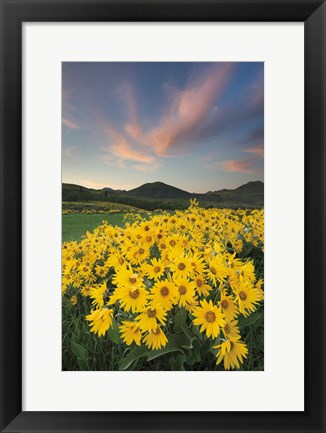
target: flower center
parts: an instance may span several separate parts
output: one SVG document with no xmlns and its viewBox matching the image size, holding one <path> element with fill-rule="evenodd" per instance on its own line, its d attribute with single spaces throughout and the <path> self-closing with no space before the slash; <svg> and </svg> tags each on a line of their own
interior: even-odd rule
<svg viewBox="0 0 326 433">
<path fill-rule="evenodd" d="M 173 240 L 172 240 L 169 242 L 171 246 L 175 246 L 176 244 L 177 243 Z"/>
<path fill-rule="evenodd" d="M 160 329 L 158 326 L 156 329 L 151 332 L 156 335 L 160 334 Z"/>
<path fill-rule="evenodd" d="M 145 231 L 149 231 L 149 226 L 145 226 L 144 229 Z"/>
<path fill-rule="evenodd" d="M 224 327 L 224 330 L 226 334 L 229 334 L 231 330 L 230 331 L 230 327 L 227 323 Z"/>
<path fill-rule="evenodd" d="M 178 290 L 180 294 L 180 295 L 184 295 L 187 291 L 186 287 L 182 286 L 181 285 L 178 289 Z"/>
<path fill-rule="evenodd" d="M 247 298 L 247 294 L 245 292 L 241 291 L 239 294 L 239 296 L 242 301 L 245 301 Z"/>
<path fill-rule="evenodd" d="M 200 287 L 204 284 L 203 283 L 201 279 L 197 279 L 196 281 L 196 285 L 199 287 Z"/>
<path fill-rule="evenodd" d="M 227 309 L 229 305 L 227 300 L 223 300 L 221 303 L 221 305 L 223 309 Z"/>
<path fill-rule="evenodd" d="M 210 267 L 210 270 L 213 275 L 217 275 L 215 274 L 217 273 L 215 268 L 214 267 Z"/>
<path fill-rule="evenodd" d="M 154 269 L 155 274 L 156 273 L 159 273 L 161 270 L 160 266 L 156 266 Z"/>
<path fill-rule="evenodd" d="M 155 309 L 152 309 L 148 310 L 147 314 L 149 318 L 154 318 L 156 315 L 156 311 Z"/>
<path fill-rule="evenodd" d="M 139 254 L 141 255 L 145 253 L 143 252 L 145 252 L 143 248 L 141 248 L 139 250 Z"/>
<path fill-rule="evenodd" d="M 135 284 L 137 281 L 138 280 L 134 277 L 130 277 L 129 280 L 129 281 L 131 284 Z"/>
<path fill-rule="evenodd" d="M 121 266 L 124 262 L 124 259 L 123 258 L 119 258 L 118 261 Z"/>
<path fill-rule="evenodd" d="M 140 294 L 138 289 L 136 289 L 136 290 L 132 292 L 133 291 L 129 291 L 129 296 L 133 299 L 137 299 L 139 297 L 139 293 Z"/>
<path fill-rule="evenodd" d="M 169 291 L 168 287 L 164 286 L 160 289 L 160 294 L 164 297 L 168 296 L 169 292 Z"/>
<path fill-rule="evenodd" d="M 151 236 L 147 236 L 146 239 L 147 242 L 151 242 L 152 241 L 152 237 Z"/>
<path fill-rule="evenodd" d="M 214 313 L 215 312 L 209 311 L 205 314 L 205 317 L 207 321 L 207 322 L 212 323 L 215 321 L 216 317 Z"/>
<path fill-rule="evenodd" d="M 186 267 L 184 263 L 179 263 L 178 266 L 179 271 L 180 270 L 184 270 L 185 268 Z"/>
</svg>

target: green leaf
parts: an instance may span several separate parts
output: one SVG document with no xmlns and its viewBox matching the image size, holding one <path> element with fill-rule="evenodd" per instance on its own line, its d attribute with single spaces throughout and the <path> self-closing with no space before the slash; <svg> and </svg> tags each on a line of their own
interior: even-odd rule
<svg viewBox="0 0 326 433">
<path fill-rule="evenodd" d="M 87 355 L 88 353 L 86 348 L 80 344 L 75 342 L 74 340 L 71 340 L 71 349 L 72 353 L 76 356 L 79 367 L 82 370 L 88 370 L 88 366 Z"/>
<path fill-rule="evenodd" d="M 147 360 L 148 361 L 150 361 L 166 354 L 169 353 L 180 351 L 182 351 L 182 349 L 177 347 L 172 346 L 168 344 L 167 345 L 167 346 L 163 348 L 158 350 L 154 350 L 148 355 Z"/>
<path fill-rule="evenodd" d="M 198 327 L 197 326 L 193 326 L 192 329 L 194 335 L 198 338 L 200 342 L 202 342 L 204 337 L 203 338 L 203 334 L 200 332 Z"/>
<path fill-rule="evenodd" d="M 121 343 L 121 339 L 119 331 L 119 328 L 115 320 L 113 320 L 112 325 L 109 329 L 108 331 L 108 335 L 111 341 L 116 344 L 120 344 Z"/>
<path fill-rule="evenodd" d="M 141 346 L 130 350 L 130 351 L 127 356 L 120 361 L 119 366 L 119 370 L 125 370 L 135 361 L 143 357 L 146 357 L 149 353 L 149 352 L 146 346 Z"/>
<path fill-rule="evenodd" d="M 238 325 L 240 329 L 246 327 L 246 326 L 250 326 L 252 325 L 262 318 L 262 314 L 260 311 L 256 311 L 248 317 L 240 316 L 238 319 Z"/>
<path fill-rule="evenodd" d="M 176 332 L 177 333 L 181 331 L 183 327 L 185 327 L 188 315 L 187 311 L 183 308 L 180 308 L 176 314 L 175 313 L 174 322 L 174 329 Z"/>
<path fill-rule="evenodd" d="M 192 340 L 195 338 L 190 338 L 185 334 L 171 334 L 169 337 L 169 344 L 175 347 L 180 348 L 188 349 L 192 349 Z"/>
<path fill-rule="evenodd" d="M 149 361 L 164 355 L 168 353 L 178 352 L 182 352 L 183 354 L 183 349 L 192 349 L 192 340 L 195 338 L 191 339 L 187 335 L 183 334 L 172 334 L 169 336 L 169 340 L 167 344 L 164 348 L 150 352 L 147 359 Z"/>
<path fill-rule="evenodd" d="M 74 354 L 77 358 L 86 358 L 87 354 L 87 349 L 83 346 L 81 344 L 77 343 L 76 342 L 72 340 L 71 343 L 71 349 Z"/>
<path fill-rule="evenodd" d="M 180 354 L 175 358 L 171 358 L 169 361 L 171 368 L 172 371 L 183 371 L 185 370 L 184 366 L 185 358 L 185 354 Z"/>
<path fill-rule="evenodd" d="M 187 350 L 186 352 L 186 356 L 185 363 L 189 365 L 193 365 L 196 363 L 200 362 L 202 358 L 201 349 L 202 346 L 201 346 L 200 342 L 196 339 L 195 339 L 192 344 L 193 344 L 193 348 L 191 350 Z M 203 354 L 204 356 L 204 351 Z"/>
</svg>

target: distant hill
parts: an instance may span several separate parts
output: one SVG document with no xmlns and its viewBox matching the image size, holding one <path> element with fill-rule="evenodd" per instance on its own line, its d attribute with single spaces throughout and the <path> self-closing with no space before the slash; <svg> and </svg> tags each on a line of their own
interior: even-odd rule
<svg viewBox="0 0 326 433">
<path fill-rule="evenodd" d="M 230 203 L 236 205 L 240 207 L 264 207 L 264 183 L 260 181 L 252 181 L 233 189 L 235 190 L 225 189 L 219 190 L 214 192 L 210 192 L 206 194 L 210 199 L 215 198 L 218 202 L 225 203 Z"/>
<path fill-rule="evenodd" d="M 235 189 L 234 192 L 241 193 L 264 193 L 264 183 L 260 181 L 251 181 Z"/>
<path fill-rule="evenodd" d="M 183 190 L 166 184 L 162 182 L 156 182 L 152 183 L 147 183 L 137 188 L 128 191 L 127 194 L 133 197 L 140 197 L 156 199 L 190 199 L 192 195 L 190 193 Z"/>
<path fill-rule="evenodd" d="M 202 207 L 237 208 L 260 208 L 264 206 L 264 183 L 260 181 L 254 181 L 240 186 L 233 190 L 229 189 L 225 189 L 214 191 L 210 191 L 204 194 L 191 193 L 170 185 L 160 182 L 147 183 L 128 191 L 122 190 L 114 190 L 108 187 L 98 190 L 93 189 L 73 184 L 62 184 L 62 201 L 67 202 L 104 201 L 124 204 L 147 210 L 164 209 L 184 209 L 188 207 L 189 199 L 196 198 Z"/>
</svg>

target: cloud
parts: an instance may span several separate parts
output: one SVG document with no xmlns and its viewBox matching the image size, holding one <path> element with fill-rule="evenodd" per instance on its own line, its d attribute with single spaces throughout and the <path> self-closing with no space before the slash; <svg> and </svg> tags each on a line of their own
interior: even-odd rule
<svg viewBox="0 0 326 433">
<path fill-rule="evenodd" d="M 125 131 L 131 138 L 135 139 L 135 140 L 141 136 L 141 129 L 138 123 L 130 123 L 126 125 L 125 126 Z"/>
<path fill-rule="evenodd" d="M 145 173 L 156 171 L 161 165 L 161 164 L 157 162 L 154 162 L 150 164 L 138 164 L 132 165 L 132 168 L 138 171 L 143 172 L 147 172 Z"/>
<path fill-rule="evenodd" d="M 68 146 L 64 144 L 62 146 L 62 155 L 67 158 L 72 159 L 78 159 L 78 155 L 76 151 L 76 146 Z"/>
<path fill-rule="evenodd" d="M 264 145 L 260 145 L 252 147 L 245 149 L 244 148 L 244 152 L 251 153 L 261 156 L 265 155 L 264 154 Z"/>
<path fill-rule="evenodd" d="M 252 83 L 241 92 L 237 92 L 232 99 L 224 106 L 217 106 L 210 113 L 198 129 L 193 137 L 194 140 L 209 138 L 224 138 L 228 133 L 232 133 L 238 128 L 243 128 L 251 122 L 263 117 L 264 111 L 264 77 L 262 72 L 254 79 Z M 248 142 L 263 142 L 264 138 L 264 127 L 252 131 L 247 137 L 245 137 L 234 144 L 243 144 L 248 145 Z"/>
<path fill-rule="evenodd" d="M 253 157 L 242 160 L 233 160 L 223 161 L 219 163 L 219 165 L 224 171 L 231 172 L 243 173 L 252 174 L 257 172 L 257 164 L 260 160 L 255 156 Z"/>
<path fill-rule="evenodd" d="M 79 126 L 74 122 L 68 119 L 69 118 L 62 117 L 62 124 L 71 129 L 79 129 Z"/>
<path fill-rule="evenodd" d="M 156 157 L 150 154 L 148 147 L 144 147 L 134 142 L 131 142 L 126 139 L 123 133 L 120 133 L 117 129 L 107 125 L 106 129 L 108 137 L 108 140 L 112 142 L 104 148 L 106 154 L 105 157 L 107 163 L 123 169 L 132 169 L 145 172 L 155 171 L 160 165 L 156 160 Z M 126 162 L 135 162 L 138 164 L 126 164 Z"/>
<path fill-rule="evenodd" d="M 123 137 L 120 141 L 115 143 L 110 146 L 110 151 L 112 155 L 114 155 L 120 159 L 125 160 L 130 160 L 140 162 L 146 164 L 152 164 L 155 159 L 154 157 L 142 152 L 137 150 L 130 145 Z"/>
<path fill-rule="evenodd" d="M 170 104 L 161 119 L 158 126 L 150 131 L 145 138 L 144 142 L 153 147 L 158 155 L 165 156 L 171 151 L 178 152 L 180 145 L 184 145 L 189 137 L 193 135 L 204 120 L 214 108 L 217 99 L 222 93 L 230 78 L 232 68 L 232 64 L 227 63 L 212 66 L 205 75 L 198 76 L 183 89 L 175 94 Z"/>
<path fill-rule="evenodd" d="M 131 84 L 128 82 L 121 87 L 118 92 L 123 101 L 127 107 L 127 111 L 129 115 L 128 123 L 124 126 L 124 130 L 130 138 L 136 139 L 140 137 L 142 133 L 141 126 L 139 120 L 138 113 L 138 109 L 135 97 L 134 90 Z"/>
</svg>

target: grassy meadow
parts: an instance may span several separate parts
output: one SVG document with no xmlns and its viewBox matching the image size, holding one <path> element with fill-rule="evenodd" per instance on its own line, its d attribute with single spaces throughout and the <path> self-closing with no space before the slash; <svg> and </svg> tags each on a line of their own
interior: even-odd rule
<svg viewBox="0 0 326 433">
<path fill-rule="evenodd" d="M 73 214 L 62 215 L 62 242 L 76 241 L 80 241 L 83 235 L 88 231 L 93 231 L 97 227 L 104 221 L 114 226 L 118 226 L 120 227 L 124 226 L 124 213 L 108 214 L 95 214 L 75 213 L 71 213 Z"/>
</svg>

